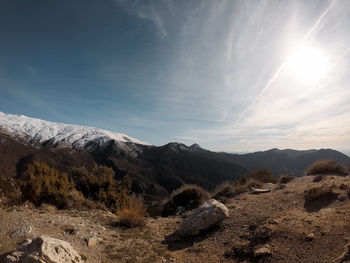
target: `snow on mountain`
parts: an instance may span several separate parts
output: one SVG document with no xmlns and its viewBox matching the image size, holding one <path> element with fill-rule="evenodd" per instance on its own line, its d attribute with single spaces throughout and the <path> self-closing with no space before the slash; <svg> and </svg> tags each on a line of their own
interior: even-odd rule
<svg viewBox="0 0 350 263">
<path fill-rule="evenodd" d="M 147 143 L 138 140 L 130 137 L 124 134 L 96 128 L 76 125 L 52 122 L 34 118 L 30 118 L 22 115 L 13 115 L 0 112 L 0 129 L 12 136 L 17 136 L 30 142 L 38 142 L 49 145 L 61 145 L 75 147 L 84 147 L 87 143 L 92 142 L 100 144 L 100 145 L 111 140 L 122 142 L 129 142 L 148 145 Z"/>
</svg>

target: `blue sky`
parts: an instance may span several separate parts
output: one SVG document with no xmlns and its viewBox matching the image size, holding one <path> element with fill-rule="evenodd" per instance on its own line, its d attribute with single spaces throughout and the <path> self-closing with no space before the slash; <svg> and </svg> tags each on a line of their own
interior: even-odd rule
<svg viewBox="0 0 350 263">
<path fill-rule="evenodd" d="M 269 0 L 258 1 L 248 0 L 200 0 L 196 1 L 166 0 L 108 0 L 104 1 L 82 0 L 69 1 L 41 0 L 26 1 L 14 0 L 0 0 L 0 111 L 40 118 L 47 120 L 93 126 L 125 133 L 140 140 L 159 145 L 172 141 L 179 141 L 187 144 L 198 143 L 206 148 L 221 151 L 248 151 L 263 150 L 275 147 L 300 149 L 317 148 L 333 148 L 350 153 L 350 76 L 349 72 L 350 22 L 350 2 L 346 0 L 285 1 Z"/>
</svg>

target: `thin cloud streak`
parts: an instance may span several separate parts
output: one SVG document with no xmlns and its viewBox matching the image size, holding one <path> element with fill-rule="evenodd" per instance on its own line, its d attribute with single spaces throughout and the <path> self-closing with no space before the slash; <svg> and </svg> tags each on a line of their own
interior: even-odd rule
<svg viewBox="0 0 350 263">
<path fill-rule="evenodd" d="M 288 56 L 278 69 L 271 79 L 269 80 L 261 91 L 258 95 L 253 101 L 239 116 L 235 123 L 236 125 L 246 114 L 256 103 L 262 96 L 267 89 L 277 80 L 280 74 L 285 68 L 290 58 Z M 298 45 L 296 46 L 296 50 L 300 48 L 307 40 L 311 35 L 313 32 L 317 30 L 320 24 L 321 24 L 328 13 L 333 6 L 336 0 L 333 0 L 330 4 L 325 10 L 319 17 L 316 22 L 305 35 Z"/>
</svg>

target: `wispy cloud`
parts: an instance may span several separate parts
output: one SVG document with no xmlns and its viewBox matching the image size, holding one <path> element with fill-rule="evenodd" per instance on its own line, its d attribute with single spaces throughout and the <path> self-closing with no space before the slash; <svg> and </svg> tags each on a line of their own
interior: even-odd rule
<svg viewBox="0 0 350 263">
<path fill-rule="evenodd" d="M 115 4 L 116 3 L 125 10 L 143 20 L 150 21 L 154 25 L 158 32 L 159 36 L 163 38 L 167 36 L 167 30 L 165 24 L 165 15 L 170 12 L 173 6 L 172 4 L 172 0 L 155 1 L 149 0 L 151 1 L 139 0 L 115 0 Z"/>
</svg>

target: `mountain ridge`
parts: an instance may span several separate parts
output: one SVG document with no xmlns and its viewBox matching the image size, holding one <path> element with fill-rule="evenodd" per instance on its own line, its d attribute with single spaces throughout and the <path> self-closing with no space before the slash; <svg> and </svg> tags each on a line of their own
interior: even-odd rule
<svg viewBox="0 0 350 263">
<path fill-rule="evenodd" d="M 65 147 L 69 146 L 76 147 L 85 147 L 86 144 L 92 141 L 103 144 L 110 140 L 113 140 L 125 142 L 132 142 L 136 144 L 142 144 L 149 145 L 148 143 L 140 141 L 125 134 L 110 131 L 93 127 L 76 125 L 72 124 L 67 124 L 42 120 L 37 118 L 33 118 L 22 115 L 16 115 L 4 113 L 0 111 L 0 128 L 5 132 L 11 135 L 17 136 L 30 142 L 39 142 L 44 145 L 51 146 L 60 146 Z"/>
</svg>

